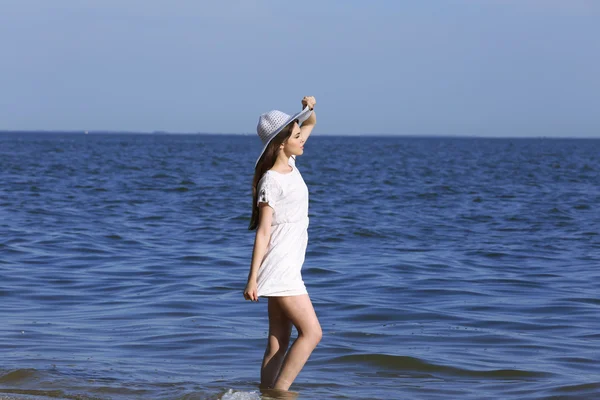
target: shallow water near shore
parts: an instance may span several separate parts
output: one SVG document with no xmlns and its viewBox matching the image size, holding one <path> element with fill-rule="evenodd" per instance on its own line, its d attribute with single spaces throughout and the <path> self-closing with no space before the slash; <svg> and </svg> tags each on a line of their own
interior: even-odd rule
<svg viewBox="0 0 600 400">
<path fill-rule="evenodd" d="M 529 399 L 552 398 L 588 399 L 600 396 L 600 139 L 511 139 L 318 136 L 315 132 L 296 163 L 310 189 L 309 240 L 303 276 L 325 335 L 291 389 L 302 399 Z M 245 302 L 242 295 L 255 236 L 246 229 L 250 219 L 252 166 L 262 147 L 255 135 L 167 135 L 40 133 L 0 133 L 0 398 L 121 399 L 266 399 L 257 386 L 268 327 L 266 301 Z"/>
</svg>

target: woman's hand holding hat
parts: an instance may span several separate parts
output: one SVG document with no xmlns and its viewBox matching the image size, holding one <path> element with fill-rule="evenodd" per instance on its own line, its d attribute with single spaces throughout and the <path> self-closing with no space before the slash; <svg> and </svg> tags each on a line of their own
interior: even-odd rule
<svg viewBox="0 0 600 400">
<path fill-rule="evenodd" d="M 307 106 L 308 106 L 310 110 L 313 110 L 315 105 L 316 105 L 316 100 L 314 96 L 305 96 L 302 100 L 302 106 L 303 108 Z"/>
</svg>

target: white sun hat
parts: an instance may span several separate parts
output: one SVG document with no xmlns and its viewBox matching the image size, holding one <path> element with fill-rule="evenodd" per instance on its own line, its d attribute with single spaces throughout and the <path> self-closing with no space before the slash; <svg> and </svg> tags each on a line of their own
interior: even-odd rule
<svg viewBox="0 0 600 400">
<path fill-rule="evenodd" d="M 298 120 L 300 125 L 311 116 L 312 111 L 307 105 L 302 111 L 292 116 L 278 110 L 273 110 L 263 114 L 259 118 L 257 129 L 258 135 L 263 142 L 264 146 L 255 164 L 255 167 L 273 138 L 285 127 L 294 120 Z"/>
</svg>

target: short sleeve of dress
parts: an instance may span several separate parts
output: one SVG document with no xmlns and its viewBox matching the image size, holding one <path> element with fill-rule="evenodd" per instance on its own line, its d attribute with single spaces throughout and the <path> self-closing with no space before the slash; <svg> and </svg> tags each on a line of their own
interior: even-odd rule
<svg viewBox="0 0 600 400">
<path fill-rule="evenodd" d="M 257 200 L 257 205 L 260 205 L 260 203 L 268 203 L 271 208 L 275 209 L 277 203 L 281 195 L 281 189 L 279 185 L 275 180 L 269 173 L 265 173 L 259 182 L 257 188 L 258 197 Z"/>
</svg>

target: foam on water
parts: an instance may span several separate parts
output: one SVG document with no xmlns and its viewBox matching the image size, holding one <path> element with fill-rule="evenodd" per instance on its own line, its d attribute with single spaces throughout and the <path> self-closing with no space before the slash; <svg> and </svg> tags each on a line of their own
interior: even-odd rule
<svg viewBox="0 0 600 400">
<path fill-rule="evenodd" d="M 249 392 L 242 392 L 244 391 L 235 392 L 231 389 L 229 389 L 221 398 L 221 400 L 260 400 L 261 398 L 260 394 L 255 391 Z"/>
</svg>

